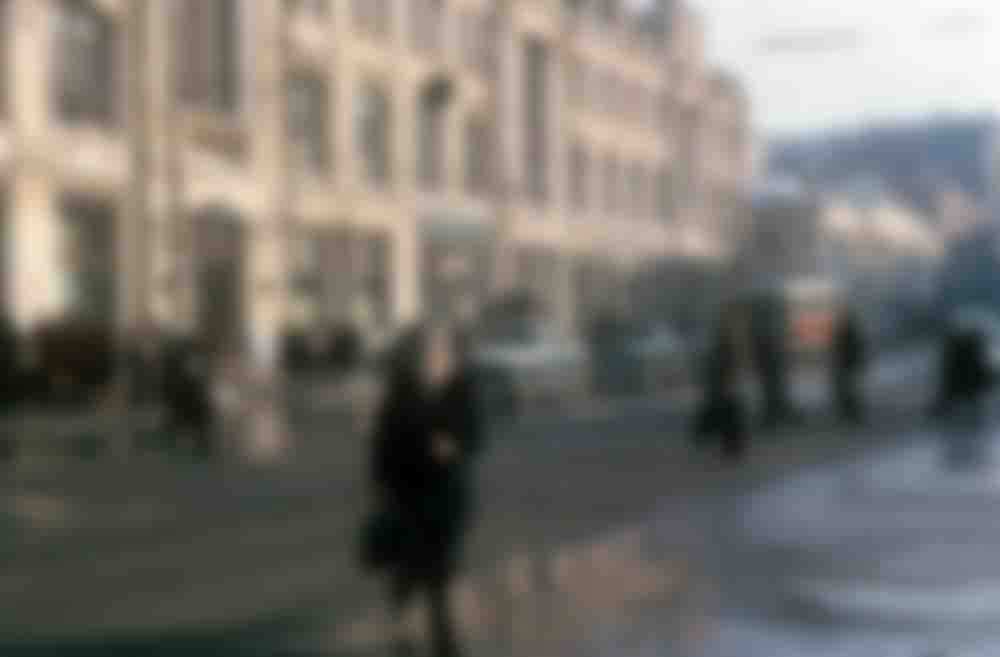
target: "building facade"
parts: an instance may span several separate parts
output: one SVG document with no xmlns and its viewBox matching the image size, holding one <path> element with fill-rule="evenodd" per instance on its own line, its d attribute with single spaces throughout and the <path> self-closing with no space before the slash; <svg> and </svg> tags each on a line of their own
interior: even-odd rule
<svg viewBox="0 0 1000 657">
<path fill-rule="evenodd" d="M 369 335 L 382 335 L 423 314 L 473 316 L 488 295 L 515 287 L 531 289 L 568 329 L 609 299 L 627 302 L 628 281 L 646 264 L 662 259 L 724 257 L 740 216 L 740 192 L 750 174 L 749 119 L 744 93 L 733 79 L 705 70 L 700 18 L 679 3 L 662 1 L 638 16 L 616 1 L 492 0 L 1 0 L 0 29 L 8 46 L 0 96 L 0 169 L 4 178 L 4 303 L 21 328 L 74 313 L 126 327 L 150 320 L 203 330 L 216 344 L 265 344 L 291 323 L 352 319 Z"/>
</svg>

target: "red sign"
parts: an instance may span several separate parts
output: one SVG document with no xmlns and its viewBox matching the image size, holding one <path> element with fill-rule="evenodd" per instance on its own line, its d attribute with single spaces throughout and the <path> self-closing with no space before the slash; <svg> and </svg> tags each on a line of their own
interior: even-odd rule
<svg viewBox="0 0 1000 657">
<path fill-rule="evenodd" d="M 792 329 L 795 342 L 802 348 L 811 349 L 821 349 L 829 346 L 833 338 L 834 322 L 833 313 L 826 311 L 802 312 L 794 321 Z"/>
</svg>

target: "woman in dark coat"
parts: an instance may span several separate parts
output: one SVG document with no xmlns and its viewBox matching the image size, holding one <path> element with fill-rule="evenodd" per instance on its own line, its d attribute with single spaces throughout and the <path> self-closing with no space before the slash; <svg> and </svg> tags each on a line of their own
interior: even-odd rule
<svg viewBox="0 0 1000 657">
<path fill-rule="evenodd" d="M 454 334 L 444 328 L 417 330 L 401 343 L 388 376 L 386 396 L 377 419 L 373 459 L 373 476 L 382 505 L 397 515 L 402 530 L 393 560 L 386 565 L 391 582 L 391 602 L 398 622 L 415 593 L 426 593 L 430 606 L 431 633 L 435 657 L 450 657 L 459 654 L 448 609 L 448 589 L 458 563 L 462 541 L 469 518 L 471 490 L 471 469 L 481 445 L 481 422 L 476 403 L 471 372 L 462 361 Z M 409 647 L 400 637 L 398 646 L 402 654 L 407 654 Z"/>
</svg>

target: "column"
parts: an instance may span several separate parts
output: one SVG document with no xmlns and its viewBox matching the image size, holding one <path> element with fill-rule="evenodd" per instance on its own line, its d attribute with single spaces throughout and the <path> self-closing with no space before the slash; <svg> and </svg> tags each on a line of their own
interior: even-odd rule
<svg viewBox="0 0 1000 657">
<path fill-rule="evenodd" d="M 149 63 L 147 56 L 152 28 L 149 19 L 151 0 L 129 0 L 123 13 L 124 38 L 126 58 L 121 68 L 125 70 L 123 90 L 127 98 L 127 113 L 126 123 L 131 151 L 130 177 L 125 205 L 117 215 L 116 247 L 119 260 L 122 264 L 119 279 L 119 293 L 122 325 L 128 329 L 148 318 L 152 247 L 150 229 L 149 197 L 152 148 L 147 111 L 150 102 L 148 81 Z"/>
<path fill-rule="evenodd" d="M 360 92 L 360 81 L 356 75 L 357 67 L 350 54 L 349 45 L 352 39 L 352 4 L 348 2 L 333 2 L 331 8 L 333 12 L 334 40 L 336 50 L 333 64 L 334 74 L 332 93 L 334 104 L 335 161 L 337 178 L 342 183 L 346 183 L 348 188 L 354 189 L 359 179 L 359 167 L 356 143 L 354 114 Z"/>
<path fill-rule="evenodd" d="M 21 158 L 15 170 L 11 187 L 7 248 L 10 275 L 8 281 L 8 296 L 14 323 L 22 330 L 30 329 L 35 323 L 61 311 L 63 300 L 60 287 L 64 264 L 59 257 L 58 217 L 51 177 L 43 167 L 48 132 L 51 55 L 49 29 L 52 5 L 34 0 L 12 0 L 8 8 L 10 12 L 9 33 L 12 60 L 18 64 L 9 69 L 12 76 L 10 102 L 12 123 L 21 152 Z"/>
<path fill-rule="evenodd" d="M 150 312 L 155 322 L 161 326 L 173 325 L 177 329 L 191 328 L 181 320 L 182 309 L 178 296 L 179 277 L 177 251 L 178 243 L 175 223 L 182 208 L 179 170 L 174 159 L 178 129 L 172 97 L 174 68 L 171 59 L 174 53 L 171 37 L 174 14 L 171 3 L 152 1 L 147 12 L 146 48 L 147 52 L 147 136 L 149 140 L 150 156 L 148 173 L 150 180 L 148 212 L 150 285 L 148 289 Z"/>
<path fill-rule="evenodd" d="M 244 22 L 249 32 L 249 42 L 254 44 L 253 63 L 244 79 L 248 80 L 245 114 L 252 117 L 253 161 L 250 170 L 257 185 L 272 192 L 264 201 L 264 206 L 259 216 L 253 217 L 252 228 L 249 233 L 246 302 L 252 356 L 256 367 L 265 373 L 276 367 L 277 345 L 284 327 L 290 301 L 289 257 L 293 210 L 287 173 L 284 132 L 283 126 L 285 46 L 283 13 L 284 3 L 279 0 L 244 0 L 241 9 L 249 14 Z"/>
<path fill-rule="evenodd" d="M 392 295 L 396 324 L 405 325 L 417 320 L 421 312 L 421 256 L 418 221 L 403 221 L 396 230 L 391 252 L 393 290 Z"/>
</svg>

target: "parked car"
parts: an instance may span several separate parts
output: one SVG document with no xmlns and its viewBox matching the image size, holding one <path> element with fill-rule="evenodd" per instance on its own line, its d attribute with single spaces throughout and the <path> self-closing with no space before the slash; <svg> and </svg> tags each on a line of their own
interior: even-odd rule
<svg viewBox="0 0 1000 657">
<path fill-rule="evenodd" d="M 516 414 L 525 408 L 544 403 L 564 404 L 585 397 L 589 387 L 587 350 L 580 341 L 560 333 L 549 324 L 542 322 L 524 321 L 518 328 L 483 341 L 473 354 L 473 361 L 479 375 L 481 389 L 487 408 L 494 412 Z"/>
</svg>

